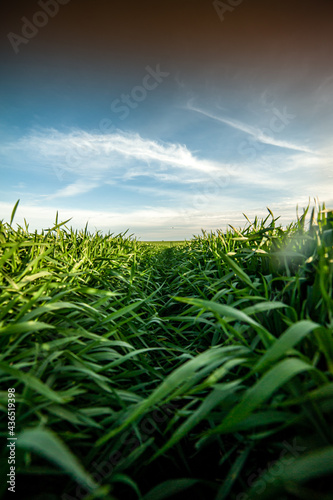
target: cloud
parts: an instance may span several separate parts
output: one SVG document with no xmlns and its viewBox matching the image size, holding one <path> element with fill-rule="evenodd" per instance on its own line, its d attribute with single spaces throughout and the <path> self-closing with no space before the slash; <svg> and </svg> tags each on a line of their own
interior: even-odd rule
<svg viewBox="0 0 333 500">
<path fill-rule="evenodd" d="M 111 184 L 147 177 L 161 183 L 179 183 L 188 184 L 194 182 L 206 182 L 207 177 L 216 175 L 228 166 L 200 157 L 185 146 L 177 143 L 155 141 L 141 137 L 138 133 L 127 133 L 119 131 L 111 134 L 104 134 L 73 130 L 67 133 L 52 129 L 33 131 L 13 143 L 7 144 L 2 147 L 2 153 L 10 157 L 11 153 L 15 158 L 15 164 L 22 168 L 27 162 L 33 171 L 39 166 L 39 170 L 51 170 L 59 180 L 67 183 L 67 185 L 49 196 L 53 198 L 74 196 L 85 193 L 106 183 Z M 68 177 L 72 181 L 68 184 Z"/>
<path fill-rule="evenodd" d="M 52 195 L 45 195 L 44 194 L 45 198 L 52 199 L 62 197 L 71 197 L 86 193 L 99 186 L 98 182 L 87 182 L 83 180 L 78 180 L 78 181 L 68 185 L 64 188 L 57 191 Z"/>
<path fill-rule="evenodd" d="M 296 205 L 305 206 L 310 197 L 319 196 L 320 200 L 331 204 L 332 197 L 329 190 L 333 181 L 329 175 L 332 170 L 330 150 L 323 151 L 320 157 L 304 151 L 268 150 L 253 161 L 235 162 L 219 162 L 200 157 L 198 152 L 189 150 L 184 144 L 147 140 L 138 134 L 121 132 L 105 135 L 76 130 L 66 133 L 51 129 L 28 134 L 10 145 L 6 144 L 2 151 L 14 154 L 16 168 L 25 168 L 27 174 L 23 180 L 30 191 L 36 179 L 36 192 L 43 193 L 29 197 L 27 193 L 17 196 L 3 191 L 3 201 L 14 199 L 7 209 L 9 220 L 12 207 L 19 196 L 22 201 L 21 212 L 32 226 L 38 228 L 51 228 L 57 209 L 61 220 L 72 218 L 71 224 L 76 228 L 83 228 L 88 220 L 90 230 L 121 232 L 127 229 L 144 239 L 180 239 L 200 233 L 201 229 L 214 230 L 230 223 L 238 227 L 244 225 L 242 214 L 264 216 L 266 204 L 278 215 L 283 215 L 281 221 L 294 219 Z M 88 203 L 92 203 L 93 210 L 82 210 L 89 207 Z M 37 164 L 37 176 L 31 173 Z M 91 196 L 82 196 L 94 190 Z M 68 159 L 67 155 L 71 155 L 72 163 Z M 38 184 L 43 178 L 42 187 Z M 52 208 L 53 199 L 57 201 Z M 50 181 L 50 173 L 54 182 Z"/>
<path fill-rule="evenodd" d="M 266 144 L 286 149 L 309 153 L 312 154 L 317 154 L 305 146 L 299 145 L 288 141 L 280 140 L 268 135 L 263 131 L 257 128 L 250 125 L 245 124 L 237 120 L 232 119 L 218 116 L 201 109 L 194 106 L 189 101 L 187 108 L 192 111 L 199 113 L 207 117 L 217 121 L 225 124 L 235 129 L 243 132 L 255 138 L 255 140 L 260 142 Z M 269 129 L 269 132 L 274 132 L 274 131 Z"/>
<path fill-rule="evenodd" d="M 203 172 L 213 172 L 218 170 L 218 165 L 208 160 L 198 158 L 184 145 L 159 142 L 143 138 L 137 133 L 128 133 L 120 132 L 108 134 L 89 133 L 81 130 L 74 130 L 68 133 L 64 133 L 50 128 L 40 133 L 34 132 L 22 138 L 11 146 L 26 152 L 34 152 L 42 158 L 55 158 L 64 161 L 63 168 L 77 171 L 77 167 L 84 170 L 88 161 L 96 160 L 101 158 L 108 159 L 106 164 L 100 164 L 98 170 L 102 172 L 105 167 L 109 168 L 112 161 L 120 157 L 126 160 L 135 160 L 149 165 L 150 162 L 157 162 L 168 167 L 181 168 Z"/>
<path fill-rule="evenodd" d="M 46 203 L 42 211 L 39 206 L 20 203 L 16 213 L 13 225 L 19 224 L 24 226 L 24 218 L 28 222 L 30 231 L 53 228 L 57 211 L 59 222 L 71 219 L 65 226 L 80 230 L 85 228 L 88 221 L 88 231 L 93 232 L 97 230 L 116 234 L 122 233 L 128 229 L 130 233 L 143 240 L 156 240 L 161 239 L 170 240 L 190 238 L 201 233 L 201 229 L 212 231 L 219 229 L 225 230 L 230 223 L 235 227 L 243 227 L 247 224 L 242 212 L 246 213 L 251 221 L 256 217 L 265 218 L 268 214 L 265 204 L 261 205 L 254 200 L 239 205 L 237 209 L 228 208 L 228 202 L 221 203 L 221 199 L 219 205 L 215 205 L 204 210 L 194 206 L 186 210 L 161 206 L 159 207 L 148 206 L 137 209 L 131 209 L 126 212 L 67 208 L 58 209 Z M 281 202 L 268 204 L 275 216 L 281 216 L 279 223 L 286 225 L 296 217 L 296 201 L 292 199 Z M 0 202 L 0 213 L 4 215 L 4 222 L 9 222 L 13 205 L 8 203 Z M 302 214 L 302 207 L 307 207 L 308 199 L 304 196 L 298 200 L 300 208 L 299 213 Z"/>
</svg>

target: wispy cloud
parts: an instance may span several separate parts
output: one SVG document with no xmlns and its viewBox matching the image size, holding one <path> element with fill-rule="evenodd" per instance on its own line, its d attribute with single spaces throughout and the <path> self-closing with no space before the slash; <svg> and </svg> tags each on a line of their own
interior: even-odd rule
<svg viewBox="0 0 333 500">
<path fill-rule="evenodd" d="M 46 195 L 43 197 L 51 199 L 62 197 L 71 197 L 86 193 L 99 186 L 99 182 L 94 182 L 83 180 L 79 180 L 57 191 L 52 195 Z"/>
<path fill-rule="evenodd" d="M 5 144 L 0 150 L 9 157 L 11 153 L 20 154 L 20 161 L 14 163 L 22 165 L 28 161 L 34 170 L 38 164 L 41 170 L 52 169 L 57 177 L 62 179 L 68 184 L 52 194 L 51 198 L 75 196 L 89 191 L 106 183 L 124 182 L 138 178 L 146 177 L 162 183 L 174 182 L 186 184 L 206 181 L 207 176 L 212 176 L 223 170 L 226 166 L 220 163 L 200 157 L 182 144 L 174 143 L 159 142 L 143 138 L 139 134 L 119 132 L 108 134 L 91 133 L 80 130 L 72 130 L 67 133 L 52 129 L 40 131 L 34 131 L 23 137 L 14 143 Z M 69 184 L 65 174 L 72 179 Z"/>
<path fill-rule="evenodd" d="M 125 133 L 120 131 L 116 133 L 106 134 L 90 133 L 80 130 L 75 130 L 65 133 L 52 129 L 39 132 L 32 132 L 11 146 L 27 152 L 34 152 L 44 158 L 55 158 L 65 160 L 64 168 L 72 169 L 77 167 L 85 169 L 86 160 L 99 159 L 101 156 L 109 160 L 108 164 L 118 157 L 144 162 L 149 165 L 149 162 L 156 162 L 169 167 L 180 167 L 191 171 L 212 172 L 218 170 L 218 165 L 208 160 L 197 158 L 185 145 L 159 142 L 143 138 L 137 133 Z M 105 164 L 101 164 L 100 171 L 104 168 Z"/>
<path fill-rule="evenodd" d="M 229 223 L 238 226 L 243 224 L 242 213 L 264 214 L 266 203 L 279 214 L 291 214 L 290 220 L 294 217 L 296 204 L 307 203 L 309 197 L 317 196 L 329 204 L 332 199 L 328 189 L 332 179 L 327 176 L 331 170 L 330 150 L 319 156 L 298 150 L 269 149 L 256 160 L 221 162 L 211 160 L 186 146 L 175 142 L 152 141 L 134 133 L 99 134 L 76 130 L 66 133 L 51 129 L 27 134 L 14 143 L 6 143 L 0 150 L 14 167 L 9 174 L 11 179 L 18 177 L 13 169 L 18 168 L 25 171 L 22 177 L 27 187 L 24 196 L 4 193 L 1 201 L 13 199 L 13 203 L 4 208 L 9 214 L 17 198 L 22 199 L 21 212 L 34 228 L 51 227 L 57 209 L 62 220 L 73 217 L 71 222 L 75 228 L 82 228 L 88 220 L 92 232 L 95 228 L 105 231 L 120 232 L 126 229 L 146 239 L 162 238 L 177 239 L 200 233 L 201 228 L 214 230 Z M 58 179 L 54 176 L 59 171 L 63 178 Z M 246 130 L 247 126 L 235 122 Z M 209 147 L 204 151 L 209 157 Z M 50 174 L 54 181 L 50 183 Z"/>
<path fill-rule="evenodd" d="M 190 102 L 187 106 L 188 109 L 203 115 L 207 117 L 227 125 L 235 129 L 243 132 L 255 138 L 255 140 L 260 142 L 266 144 L 282 148 L 304 152 L 312 154 L 317 154 L 305 146 L 299 145 L 288 141 L 280 140 L 274 137 L 268 135 L 260 129 L 233 119 L 222 117 L 209 112 L 194 106 Z"/>
<path fill-rule="evenodd" d="M 53 228 L 56 214 L 59 211 L 58 220 L 63 221 L 71 219 L 67 226 L 80 230 L 84 228 L 88 221 L 88 229 L 92 232 L 98 230 L 106 233 L 110 232 L 115 234 L 122 233 L 128 229 L 129 233 L 138 236 L 143 240 L 168 239 L 179 239 L 190 238 L 194 235 L 201 233 L 201 229 L 209 230 L 226 229 L 229 223 L 237 227 L 244 227 L 247 223 L 241 212 L 244 212 L 252 221 L 255 216 L 266 217 L 268 213 L 265 205 L 258 205 L 255 201 L 243 206 L 239 206 L 237 210 L 228 208 L 227 203 L 204 210 L 193 208 L 182 212 L 177 208 L 148 206 L 126 211 L 108 211 L 88 209 L 73 209 L 53 207 L 47 203 L 41 212 L 40 207 L 27 204 L 20 204 L 15 216 L 14 224 L 24 225 L 24 219 L 28 221 L 30 231 Z M 286 224 L 295 218 L 296 204 L 294 200 L 287 203 L 272 203 L 268 205 L 275 215 L 281 215 L 280 222 Z M 4 215 L 4 221 L 8 223 L 13 206 L 8 203 L 0 202 L 0 213 Z M 308 199 L 304 196 L 300 203 L 300 208 L 307 205 Z"/>
</svg>

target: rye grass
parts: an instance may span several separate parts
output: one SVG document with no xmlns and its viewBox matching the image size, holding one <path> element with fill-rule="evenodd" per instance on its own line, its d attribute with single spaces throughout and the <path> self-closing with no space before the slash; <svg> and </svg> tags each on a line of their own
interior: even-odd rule
<svg viewBox="0 0 333 500">
<path fill-rule="evenodd" d="M 331 499 L 333 491 L 329 479 L 333 471 L 333 318 L 332 282 L 333 274 L 333 214 L 322 206 L 316 214 L 312 210 L 309 228 L 305 224 L 308 209 L 293 223 L 284 229 L 270 211 L 265 220 L 248 221 L 244 229 L 230 228 L 227 232 L 205 233 L 190 240 L 166 246 L 142 243 L 125 234 L 113 235 L 73 230 L 57 220 L 52 228 L 31 234 L 28 225 L 14 228 L 15 205 L 10 223 L 0 222 L 0 370 L 1 438 L 7 443 L 7 388 L 16 388 L 16 462 L 17 488 L 28 499 L 87 498 L 161 500 L 165 498 L 226 499 L 274 498 Z M 1 478 L 8 473 L 8 449 L 4 445 L 0 460 Z M 8 485 L 3 481 L 0 487 L 3 496 Z"/>
</svg>

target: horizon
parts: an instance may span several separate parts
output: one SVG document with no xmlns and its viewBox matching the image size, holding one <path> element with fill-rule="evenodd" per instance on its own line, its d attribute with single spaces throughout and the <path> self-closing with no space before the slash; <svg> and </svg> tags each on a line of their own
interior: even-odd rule
<svg viewBox="0 0 333 500">
<path fill-rule="evenodd" d="M 105 1 L 52 0 L 20 1 L 5 6 L 1 21 L 3 77 L 1 81 L 0 156 L 1 163 L 0 220 L 8 222 L 16 200 L 21 199 L 13 223 L 23 225 L 25 218 L 32 231 L 51 227 L 57 212 L 59 221 L 70 219 L 74 229 L 82 230 L 88 222 L 88 231 L 118 234 L 127 231 L 141 241 L 182 241 L 206 231 L 224 230 L 230 225 L 245 227 L 244 212 L 250 219 L 267 217 L 267 206 L 284 226 L 296 219 L 296 206 L 300 213 L 315 199 L 333 208 L 333 170 L 331 135 L 333 120 L 333 74 L 331 66 L 333 4 L 327 0 L 316 3 L 293 0 L 283 7 L 277 0 L 268 3 L 261 0 L 192 1 L 181 0 L 159 5 L 152 1 L 109 4 Z"/>
</svg>

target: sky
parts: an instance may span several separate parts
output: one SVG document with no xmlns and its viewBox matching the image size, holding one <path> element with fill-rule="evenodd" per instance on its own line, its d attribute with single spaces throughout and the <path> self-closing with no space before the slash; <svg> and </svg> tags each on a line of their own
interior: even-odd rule
<svg viewBox="0 0 333 500">
<path fill-rule="evenodd" d="M 14 224 L 28 223 L 30 231 L 52 228 L 58 211 L 58 220 L 72 219 L 67 225 L 82 230 L 88 222 L 89 231 L 118 234 L 126 231 L 142 241 L 188 239 L 205 231 L 225 230 L 229 223 L 239 228 L 246 225 L 245 214 L 251 219 L 268 216 L 268 206 L 284 226 L 315 199 L 333 209 L 333 1 L 289 0 L 169 0 L 165 2 L 150 1 L 62 0 L 12 0 L 1 7 L 0 84 L 0 221 L 9 222 L 12 209 L 19 198 Z"/>
</svg>

